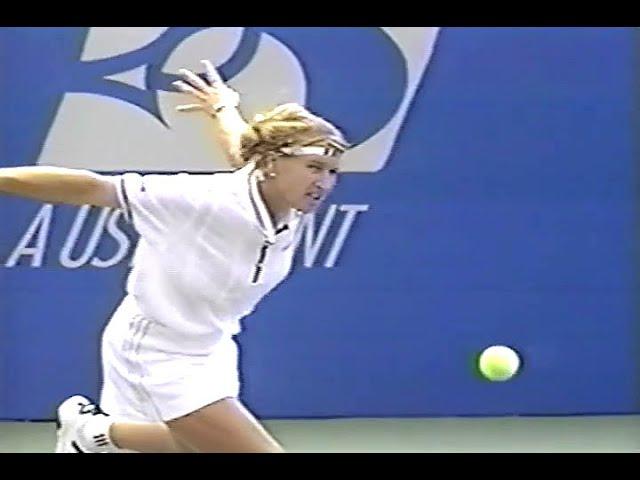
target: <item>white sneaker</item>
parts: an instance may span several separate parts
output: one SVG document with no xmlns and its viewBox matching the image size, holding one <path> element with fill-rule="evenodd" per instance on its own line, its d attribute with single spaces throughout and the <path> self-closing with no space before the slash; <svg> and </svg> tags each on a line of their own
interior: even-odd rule
<svg viewBox="0 0 640 480">
<path fill-rule="evenodd" d="M 84 396 L 75 395 L 69 398 L 59 405 L 57 412 L 57 434 L 56 453 L 113 453 L 117 451 L 109 436 L 109 429 L 113 421 L 100 407 Z"/>
</svg>

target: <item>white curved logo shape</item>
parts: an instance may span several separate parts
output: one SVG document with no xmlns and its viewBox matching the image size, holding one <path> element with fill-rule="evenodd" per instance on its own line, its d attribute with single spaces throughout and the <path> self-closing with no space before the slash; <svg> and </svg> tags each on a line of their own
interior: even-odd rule
<svg viewBox="0 0 640 480">
<path fill-rule="evenodd" d="M 115 98 L 96 94 L 66 93 L 36 163 L 102 171 L 213 171 L 230 169 L 219 146 L 214 140 L 211 122 L 202 115 L 189 115 L 176 112 L 174 107 L 185 101 L 180 93 L 158 91 L 158 106 L 167 127 L 143 109 Z M 249 118 L 256 113 L 286 102 L 306 103 L 308 83 L 302 63 L 287 45 L 270 35 L 262 33 L 254 56 L 245 68 L 229 81 L 230 86 L 242 92 L 242 113 Z M 417 87 L 424 73 L 432 53 L 438 31 L 436 27 L 381 27 L 397 45 L 407 62 L 407 87 L 396 113 L 381 130 L 345 155 L 344 172 L 377 172 L 386 164 Z M 213 27 L 193 34 L 176 47 L 161 70 L 166 73 L 176 73 L 180 67 L 201 71 L 200 59 L 207 58 L 215 65 L 221 65 L 235 53 L 242 37 L 243 27 Z M 108 58 L 115 53 L 135 50 L 154 41 L 165 31 L 167 27 L 114 28 L 94 27 L 87 36 L 82 59 Z M 141 89 L 145 86 L 146 65 L 108 77 Z"/>
</svg>

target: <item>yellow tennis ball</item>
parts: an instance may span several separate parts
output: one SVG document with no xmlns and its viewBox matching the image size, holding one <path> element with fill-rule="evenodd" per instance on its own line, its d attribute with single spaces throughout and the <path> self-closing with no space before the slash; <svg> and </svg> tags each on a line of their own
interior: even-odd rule
<svg viewBox="0 0 640 480">
<path fill-rule="evenodd" d="M 506 346 L 500 345 L 496 345 L 486 348 L 481 354 L 478 361 L 479 369 L 483 376 L 492 381 L 505 381 L 510 379 L 518 372 L 521 363 L 519 355 L 512 349 Z"/>
</svg>

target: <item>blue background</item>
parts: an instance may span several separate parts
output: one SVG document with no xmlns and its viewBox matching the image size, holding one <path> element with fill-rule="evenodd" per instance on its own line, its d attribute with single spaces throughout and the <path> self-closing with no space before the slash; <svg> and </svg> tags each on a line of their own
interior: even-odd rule
<svg viewBox="0 0 640 480">
<path fill-rule="evenodd" d="M 632 28 L 442 28 L 435 51 L 386 168 L 375 174 L 344 174 L 331 202 L 337 204 L 369 204 L 369 211 L 360 214 L 335 268 L 304 268 L 298 260 L 295 274 L 244 321 L 245 331 L 239 336 L 245 385 L 242 399 L 261 417 L 400 416 L 623 413 L 640 413 L 640 331 L 636 305 L 636 125 L 636 35 Z M 56 259 L 76 212 L 73 207 L 57 207 L 43 267 L 34 269 L 24 261 L 14 268 L 0 267 L 0 419 L 50 419 L 57 402 L 76 391 L 95 396 L 99 387 L 98 348 L 100 331 L 120 299 L 128 262 L 104 270 L 88 266 L 72 270 L 61 267 Z M 65 92 L 82 91 L 119 96 L 154 113 L 153 97 L 100 79 L 154 58 L 159 66 L 176 42 L 195 31 L 181 26 L 135 53 L 82 66 L 79 59 L 87 28 L 0 28 L 0 166 L 34 165 Z M 329 29 L 253 27 L 246 35 L 243 53 L 222 67 L 226 78 L 239 71 L 255 46 L 256 33 L 264 30 L 296 47 L 312 79 L 308 105 L 342 125 L 354 142 L 363 141 L 383 126 L 397 106 L 406 78 L 402 57 L 371 28 Z M 521 374 L 505 384 L 482 381 L 473 370 L 474 355 L 487 345 L 505 343 L 519 350 L 525 362 Z M 42 205 L 5 196 L 0 200 L 0 260 L 4 263 Z M 150 68 L 149 88 L 165 88 L 171 79 Z M 99 246 L 105 257 L 116 248 L 106 241 Z M 321 264 L 330 245 L 325 245 L 319 257 Z"/>
</svg>

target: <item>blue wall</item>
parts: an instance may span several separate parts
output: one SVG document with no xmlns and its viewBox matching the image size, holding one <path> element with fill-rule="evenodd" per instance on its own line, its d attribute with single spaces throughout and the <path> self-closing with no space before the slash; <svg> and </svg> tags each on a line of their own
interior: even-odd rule
<svg viewBox="0 0 640 480">
<path fill-rule="evenodd" d="M 444 28 L 439 31 L 433 53 L 383 169 L 345 173 L 329 205 L 319 212 L 309 233 L 316 241 L 322 222 L 336 212 L 317 255 L 301 245 L 294 275 L 273 293 L 245 323 L 241 340 L 245 401 L 260 417 L 397 416 L 613 413 L 640 413 L 640 333 L 636 309 L 634 107 L 636 99 L 635 36 L 632 28 Z M 120 299 L 131 251 L 113 266 L 101 269 L 86 262 L 74 269 L 60 257 L 79 209 L 57 206 L 48 210 L 36 202 L 2 197 L 0 209 L 0 419 L 49 419 L 57 401 L 78 391 L 96 396 L 99 387 L 98 346 L 100 331 Z M 91 30 L 83 28 L 0 28 L 0 149 L 0 166 L 36 165 L 66 93 L 79 92 L 101 99 L 115 96 L 131 107 L 131 118 L 141 114 L 161 119 L 155 93 L 169 85 L 161 66 L 169 55 L 198 29 L 170 28 L 152 42 L 130 52 L 84 62 L 79 59 Z M 354 143 L 367 142 L 397 112 L 410 80 L 403 51 L 377 28 L 334 29 L 253 27 L 246 30 L 235 54 L 221 68 L 227 79 L 243 73 L 264 35 L 286 44 L 304 67 L 309 106 L 343 126 Z M 488 345 L 505 343 L 522 353 L 525 368 L 512 381 L 494 384 L 480 380 L 472 367 L 474 355 Z M 41 234 L 42 263 L 38 266 L 33 253 L 10 259 L 39 212 L 44 216 L 29 245 Z M 105 81 L 103 77 L 136 68 L 148 64 L 142 89 Z M 95 251 L 103 260 L 114 256 L 123 240 L 105 231 Z M 82 255 L 100 211 L 91 211 L 71 257 Z M 335 242 L 350 205 L 358 205 L 343 245 Z M 120 218 L 113 228 L 135 238 Z M 332 250 L 339 254 L 333 266 L 325 266 Z"/>
</svg>

